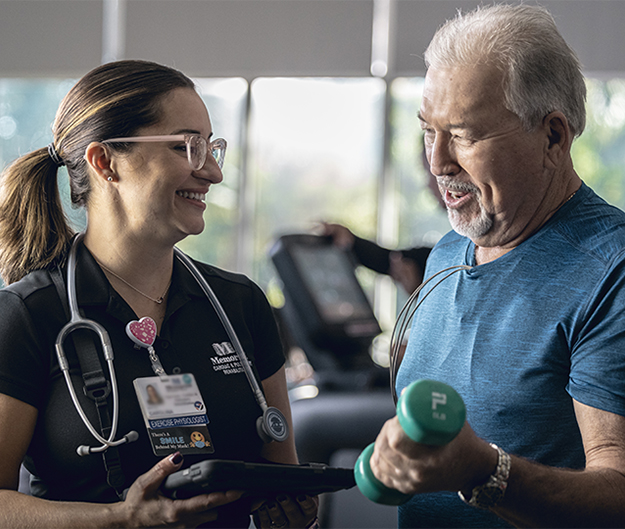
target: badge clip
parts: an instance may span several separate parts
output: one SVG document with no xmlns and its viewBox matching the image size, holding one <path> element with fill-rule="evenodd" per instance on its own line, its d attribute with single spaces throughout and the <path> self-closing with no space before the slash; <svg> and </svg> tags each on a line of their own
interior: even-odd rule
<svg viewBox="0 0 625 529">
<path fill-rule="evenodd" d="M 153 346 L 157 335 L 157 326 L 155 322 L 152 318 L 146 316 L 137 321 L 137 320 L 130 321 L 126 326 L 126 333 L 131 340 L 137 345 L 148 350 L 150 360 L 154 373 L 160 377 L 167 375 Z"/>
</svg>

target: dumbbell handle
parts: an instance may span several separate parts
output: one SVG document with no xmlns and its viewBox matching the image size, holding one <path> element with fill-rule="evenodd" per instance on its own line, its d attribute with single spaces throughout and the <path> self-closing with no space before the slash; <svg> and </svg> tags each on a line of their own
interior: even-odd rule
<svg viewBox="0 0 625 529">
<path fill-rule="evenodd" d="M 458 435 L 464 424 L 466 416 L 466 410 L 462 398 L 451 386 L 437 381 L 422 379 L 411 383 L 402 394 L 397 405 L 397 416 L 402 428 L 409 438 L 418 443 L 430 445 L 445 445 Z M 389 505 L 401 505 L 413 496 L 387 487 L 376 478 L 370 467 L 370 459 L 373 453 L 374 443 L 366 447 L 357 460 L 354 470 L 357 486 L 366 497 L 377 503 Z"/>
</svg>

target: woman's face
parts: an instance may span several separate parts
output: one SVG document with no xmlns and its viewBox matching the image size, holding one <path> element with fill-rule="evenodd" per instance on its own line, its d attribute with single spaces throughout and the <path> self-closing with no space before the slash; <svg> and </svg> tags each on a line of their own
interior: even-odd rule
<svg viewBox="0 0 625 529">
<path fill-rule="evenodd" d="M 209 153 L 203 168 L 194 171 L 188 164 L 185 141 L 174 142 L 134 143 L 129 154 L 115 157 L 114 167 L 117 177 L 117 197 L 111 213 L 118 218 L 111 220 L 140 236 L 161 240 L 167 244 L 177 242 L 188 235 L 200 233 L 204 228 L 203 212 L 206 208 L 205 197 L 212 185 L 222 181 L 223 175 L 215 160 Z M 164 97 L 161 103 L 162 117 L 158 124 L 139 130 L 135 136 L 198 134 L 211 141 L 213 132 L 207 109 L 194 89 L 180 88 L 172 91 Z"/>
</svg>

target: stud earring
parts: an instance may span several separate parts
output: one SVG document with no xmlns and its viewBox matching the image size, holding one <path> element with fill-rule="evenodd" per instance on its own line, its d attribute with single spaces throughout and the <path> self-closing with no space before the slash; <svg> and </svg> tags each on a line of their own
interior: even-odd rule
<svg viewBox="0 0 625 529">
<path fill-rule="evenodd" d="M 107 180 L 108 182 L 112 182 L 113 181 L 113 177 L 112 176 L 108 176 Z"/>
</svg>

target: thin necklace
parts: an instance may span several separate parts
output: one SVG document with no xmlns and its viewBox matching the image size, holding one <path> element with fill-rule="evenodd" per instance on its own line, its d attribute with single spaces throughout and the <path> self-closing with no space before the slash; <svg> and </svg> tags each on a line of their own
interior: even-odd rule
<svg viewBox="0 0 625 529">
<path fill-rule="evenodd" d="M 131 284 L 122 277 L 117 274 L 108 268 L 98 261 L 97 261 L 101 268 L 102 268 L 106 271 L 120 280 L 128 286 L 144 297 L 157 304 L 162 304 L 167 293 L 171 285 L 172 280 L 171 278 L 164 292 L 160 297 L 156 299 L 149 296 Z"/>
<path fill-rule="evenodd" d="M 565 202 L 566 203 L 572 199 L 579 190 L 579 188 L 571 194 L 567 199 Z"/>
</svg>

